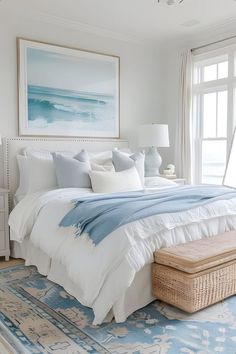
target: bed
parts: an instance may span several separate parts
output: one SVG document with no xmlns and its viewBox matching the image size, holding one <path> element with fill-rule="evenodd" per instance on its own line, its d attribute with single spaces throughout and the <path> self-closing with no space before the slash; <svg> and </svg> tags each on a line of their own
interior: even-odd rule
<svg viewBox="0 0 236 354">
<path fill-rule="evenodd" d="M 49 191 L 28 196 L 16 205 L 13 212 L 14 220 L 11 224 L 10 232 L 12 248 L 12 256 L 25 258 L 27 265 L 35 265 L 39 272 L 60 285 L 83 304 L 92 308 L 94 312 L 94 325 L 110 320 L 114 317 L 117 322 L 123 322 L 131 313 L 153 301 L 151 285 L 151 265 L 153 261 L 153 252 L 159 248 L 198 239 L 236 229 L 236 197 L 228 200 L 221 200 L 178 213 L 165 213 L 159 216 L 154 215 L 122 225 L 95 247 L 85 235 L 77 239 L 73 228 L 58 228 L 60 221 L 72 207 L 71 201 L 82 196 L 94 197 L 92 191 L 88 189 L 77 189 L 70 188 Z M 10 205 L 13 205 L 13 198 L 17 185 L 17 174 L 16 155 L 24 148 L 28 146 L 46 149 L 50 151 L 86 148 L 92 150 L 102 150 L 127 147 L 127 141 L 117 140 L 95 141 L 83 140 L 9 138 L 4 142 L 5 180 L 5 185 L 10 191 Z"/>
</svg>

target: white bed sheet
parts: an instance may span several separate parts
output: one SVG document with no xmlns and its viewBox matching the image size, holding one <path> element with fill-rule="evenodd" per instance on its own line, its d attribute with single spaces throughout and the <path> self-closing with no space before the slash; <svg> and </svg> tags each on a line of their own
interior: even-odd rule
<svg viewBox="0 0 236 354">
<path fill-rule="evenodd" d="M 36 266 L 40 274 L 47 276 L 48 279 L 62 286 L 66 291 L 77 299 L 80 297 L 76 285 L 69 278 L 64 266 L 56 261 L 52 261 L 50 257 L 46 255 L 43 251 L 33 246 L 28 236 L 26 237 L 23 242 L 11 241 L 11 256 L 14 258 L 21 258 L 25 260 L 25 266 Z M 123 297 L 122 297 L 116 302 L 104 321 L 109 321 L 115 317 L 117 322 L 124 322 L 129 315 L 153 301 L 151 281 L 151 264 L 148 264 L 139 271 L 135 276 L 134 280 L 131 285 L 127 290 Z M 10 229 L 11 234 L 13 233 Z"/>
<path fill-rule="evenodd" d="M 216 202 L 185 212 L 159 215 L 143 219 L 123 226 L 113 232 L 96 247 L 86 235 L 78 238 L 74 236 L 74 228 L 59 228 L 58 225 L 63 216 L 73 207 L 71 200 L 83 194 L 91 195 L 91 190 L 68 189 L 52 191 L 41 194 L 37 193 L 24 198 L 15 208 L 10 217 L 10 225 L 13 232 L 11 238 L 19 242 L 24 242 L 25 236 L 30 235 L 30 241 L 35 248 L 44 252 L 52 262 L 48 277 L 66 287 L 67 278 L 76 287 L 76 298 L 83 304 L 92 308 L 95 316 L 94 324 L 101 324 L 112 311 L 117 322 L 125 321 L 130 308 L 126 312 L 125 307 L 126 294 L 130 291 L 133 297 L 131 285 L 135 282 L 136 275 L 146 266 L 148 270 L 146 276 L 148 281 L 141 285 L 146 286 L 150 296 L 151 282 L 150 265 L 153 261 L 153 252 L 159 248 L 219 234 L 236 228 L 236 199 Z M 144 297 L 141 290 L 137 295 L 138 303 L 142 304 Z M 57 268 L 63 269 L 63 279 L 57 278 Z"/>
</svg>

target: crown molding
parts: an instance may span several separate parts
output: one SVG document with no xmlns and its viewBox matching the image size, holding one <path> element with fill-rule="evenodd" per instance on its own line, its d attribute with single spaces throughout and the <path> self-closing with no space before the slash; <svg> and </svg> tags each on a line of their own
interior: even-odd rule
<svg viewBox="0 0 236 354">
<path fill-rule="evenodd" d="M 174 37 L 170 37 L 165 39 L 166 40 L 162 39 L 159 43 L 160 48 L 167 50 L 171 50 L 180 51 L 196 47 L 203 45 L 207 45 L 207 44 L 215 41 L 222 40 L 231 36 L 236 35 L 236 17 L 231 17 L 221 22 L 203 26 L 197 29 L 197 27 L 193 27 L 185 30 L 185 32 L 180 33 Z"/>
<path fill-rule="evenodd" d="M 194 33 L 189 33 L 185 40 L 187 40 L 192 43 L 201 43 L 199 44 L 206 43 L 207 45 L 207 42 L 222 39 L 231 35 L 235 35 L 236 33 L 236 19 L 235 17 L 231 17 L 229 18 L 224 20 L 224 21 L 216 23 L 199 28 L 199 30 Z"/>
<path fill-rule="evenodd" d="M 160 48 L 175 45 L 175 47 L 178 45 L 182 47 L 196 45 L 209 42 L 215 39 L 223 38 L 232 34 L 236 33 L 236 17 L 230 17 L 224 20 L 202 26 L 200 25 L 187 28 L 182 27 L 182 30 L 177 30 L 175 35 L 156 34 L 151 38 L 140 38 L 117 31 L 113 31 L 99 26 L 94 26 L 87 23 L 69 19 L 62 16 L 56 16 L 46 12 L 39 11 L 32 7 L 28 8 L 26 12 L 24 6 L 15 8 L 10 2 L 6 2 L 3 0 L 1 4 L 2 9 L 8 10 L 11 14 L 14 13 L 16 17 L 24 18 L 33 21 L 50 24 L 68 29 L 93 35 L 138 45 L 160 47 Z"/>
<path fill-rule="evenodd" d="M 26 17 L 36 21 L 63 27 L 69 29 L 94 35 L 99 36 L 130 43 L 137 44 L 145 44 L 143 41 L 135 37 L 106 29 L 101 27 L 95 26 L 85 23 L 78 21 L 76 21 L 62 17 L 53 15 L 43 12 L 36 12 L 38 13 L 24 14 L 20 14 L 21 17 Z"/>
<path fill-rule="evenodd" d="M 6 13 L 12 16 L 13 14 L 17 17 L 24 18 L 32 21 L 36 21 L 44 23 L 51 24 L 61 27 L 98 36 L 100 36 L 112 39 L 139 45 L 143 45 L 147 44 L 147 41 L 134 36 L 117 31 L 113 31 L 99 26 L 95 26 L 75 20 L 70 19 L 60 16 L 53 15 L 47 12 L 40 11 L 32 6 L 27 8 L 27 9 L 23 6 L 14 6 L 14 4 L 10 2 L 5 2 L 5 0 L 0 0 L 1 4 L 1 11 Z"/>
</svg>

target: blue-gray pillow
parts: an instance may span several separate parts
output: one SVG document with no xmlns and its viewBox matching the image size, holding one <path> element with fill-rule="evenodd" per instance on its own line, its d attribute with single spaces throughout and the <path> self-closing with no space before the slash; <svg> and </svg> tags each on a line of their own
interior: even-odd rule
<svg viewBox="0 0 236 354">
<path fill-rule="evenodd" d="M 145 171 L 144 169 L 145 157 L 144 153 L 140 152 L 134 153 L 136 154 L 129 155 L 118 150 L 113 150 L 112 153 L 112 161 L 116 172 L 120 172 L 131 168 L 135 166 L 138 172 L 141 181 L 144 186 L 144 175 Z"/>
<path fill-rule="evenodd" d="M 59 188 L 91 188 L 91 182 L 89 174 L 90 166 L 89 160 L 87 161 L 80 161 L 78 158 L 78 154 L 76 159 L 74 158 L 67 157 L 57 153 L 52 153 L 53 158 L 56 172 L 57 182 Z"/>
<path fill-rule="evenodd" d="M 74 160 L 75 159 L 81 162 L 85 162 L 89 164 L 90 164 L 90 158 L 88 152 L 86 150 L 82 149 L 81 152 L 80 152 L 76 155 L 74 156 Z"/>
</svg>

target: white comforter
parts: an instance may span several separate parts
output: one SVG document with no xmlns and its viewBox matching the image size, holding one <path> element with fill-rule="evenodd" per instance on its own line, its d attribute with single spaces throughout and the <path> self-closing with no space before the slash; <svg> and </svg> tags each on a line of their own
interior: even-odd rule
<svg viewBox="0 0 236 354">
<path fill-rule="evenodd" d="M 125 293 L 132 282 L 137 272 L 146 265 L 153 262 L 153 252 L 159 248 L 198 239 L 207 236 L 212 236 L 228 230 L 236 229 L 236 199 L 215 202 L 186 212 L 159 215 L 150 217 L 122 226 L 111 234 L 95 247 L 86 235 L 78 238 L 74 236 L 74 228 L 59 228 L 58 224 L 66 213 L 73 207 L 71 200 L 83 195 L 94 195 L 90 189 L 60 189 L 52 191 L 29 195 L 19 202 L 10 215 L 9 224 L 13 232 L 15 241 L 22 242 L 26 236 L 30 235 L 31 242 L 50 257 L 63 265 L 67 271 L 69 279 L 76 284 L 79 294 L 78 298 L 81 303 L 92 308 L 95 316 L 94 324 L 101 324 L 113 306 Z"/>
</svg>

